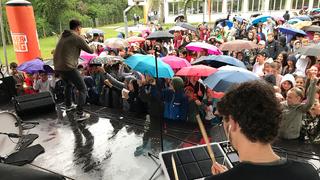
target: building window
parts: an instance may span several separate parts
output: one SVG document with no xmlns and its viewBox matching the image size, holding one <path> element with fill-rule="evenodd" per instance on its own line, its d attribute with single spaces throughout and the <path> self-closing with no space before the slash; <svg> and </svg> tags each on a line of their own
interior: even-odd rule
<svg viewBox="0 0 320 180">
<path fill-rule="evenodd" d="M 262 8 L 264 3 L 264 0 L 249 0 L 249 11 L 260 11 L 264 9 Z"/>
<path fill-rule="evenodd" d="M 320 0 L 314 0 L 313 4 L 313 8 L 319 8 L 320 6 Z"/>
<path fill-rule="evenodd" d="M 179 3 L 177 2 L 170 2 L 168 3 L 169 9 L 169 15 L 178 15 L 179 13 Z"/>
<path fill-rule="evenodd" d="M 196 14 L 203 13 L 203 0 L 192 0 L 194 1 L 189 1 L 189 3 L 187 5 L 187 10 L 186 8 L 187 14 Z M 176 15 L 178 14 L 175 13 L 181 14 L 183 14 L 184 8 L 184 1 L 180 1 L 178 2 L 174 2 L 174 13 L 175 12 L 174 14 L 170 13 L 172 12 L 170 4 L 172 4 L 173 2 L 169 3 L 169 14 Z"/>
<path fill-rule="evenodd" d="M 228 13 L 229 11 L 232 12 L 241 12 L 242 8 L 242 6 L 243 0 L 228 0 L 227 3 Z"/>
<path fill-rule="evenodd" d="M 285 9 L 285 0 L 270 0 L 269 3 L 269 10 L 281 10 Z"/>
<path fill-rule="evenodd" d="M 211 12 L 214 13 L 221 13 L 222 11 L 223 0 L 212 0 L 211 3 L 212 1 L 211 6 Z"/>
<path fill-rule="evenodd" d="M 291 5 L 292 9 L 299 9 L 308 8 L 308 5 L 309 1 L 307 0 L 293 0 L 292 3 L 292 7 Z"/>
</svg>

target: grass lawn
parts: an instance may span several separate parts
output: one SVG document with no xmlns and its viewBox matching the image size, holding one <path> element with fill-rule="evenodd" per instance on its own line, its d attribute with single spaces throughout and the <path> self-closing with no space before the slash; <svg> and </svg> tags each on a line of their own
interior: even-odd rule
<svg viewBox="0 0 320 180">
<path fill-rule="evenodd" d="M 51 52 L 55 47 L 58 40 L 58 37 L 56 36 L 50 36 L 52 37 L 43 38 L 39 39 L 41 54 L 43 59 L 47 59 L 52 58 L 52 56 Z M 113 24 L 104 26 L 102 27 L 98 27 L 98 29 L 105 31 L 105 39 L 115 37 L 117 37 L 118 32 L 115 30 L 116 28 L 124 26 L 124 25 L 123 21 L 122 23 Z M 8 45 L 7 48 L 7 55 L 9 63 L 13 62 L 17 62 L 15 57 L 15 53 L 12 45 Z M 1 46 L 0 49 L 0 59 L 2 64 L 5 64 L 5 60 L 3 50 L 3 46 Z M 129 26 L 133 25 L 133 21 L 129 21 Z"/>
</svg>

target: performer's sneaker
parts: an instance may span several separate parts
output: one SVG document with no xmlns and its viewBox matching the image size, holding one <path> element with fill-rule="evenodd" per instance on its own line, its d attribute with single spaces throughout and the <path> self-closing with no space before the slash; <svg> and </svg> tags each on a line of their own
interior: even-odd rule
<svg viewBox="0 0 320 180">
<path fill-rule="evenodd" d="M 74 118 L 74 120 L 78 121 L 82 121 L 86 120 L 90 118 L 90 114 L 88 113 L 82 112 L 81 114 L 77 113 L 75 113 Z"/>
<path fill-rule="evenodd" d="M 72 111 L 72 110 L 76 109 L 76 105 L 72 104 L 71 106 L 66 106 L 66 112 Z"/>
</svg>

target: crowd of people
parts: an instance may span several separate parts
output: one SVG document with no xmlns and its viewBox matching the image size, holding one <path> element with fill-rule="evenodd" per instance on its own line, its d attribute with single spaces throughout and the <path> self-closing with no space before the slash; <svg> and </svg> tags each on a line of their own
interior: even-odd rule
<svg viewBox="0 0 320 180">
<path fill-rule="evenodd" d="M 203 56 L 209 55 L 207 51 L 198 52 L 187 50 L 185 46 L 192 42 L 202 41 L 220 48 L 222 44 L 238 39 L 242 39 L 254 42 L 258 48 L 250 50 L 232 51 L 233 52 L 223 51 L 225 55 L 231 56 L 243 62 L 248 70 L 252 72 L 273 86 L 274 92 L 282 108 L 282 119 L 279 131 L 279 137 L 286 139 L 298 139 L 310 143 L 320 143 L 320 124 L 319 120 L 320 110 L 320 92 L 318 78 L 320 74 L 319 70 L 320 66 L 318 62 L 319 57 L 302 55 L 298 50 L 302 47 L 307 47 L 313 44 L 319 44 L 320 33 L 314 32 L 311 37 L 298 34 L 290 37 L 279 31 L 279 26 L 286 26 L 289 18 L 287 12 L 283 18 L 269 18 L 264 22 L 250 25 L 250 20 L 237 17 L 224 19 L 212 27 L 205 23 L 198 25 L 197 31 L 185 30 L 174 31 L 174 38 L 168 41 L 146 40 L 142 42 L 129 43 L 129 47 L 117 48 L 104 47 L 104 37 L 98 34 L 80 37 L 81 25 L 78 21 L 70 21 L 70 30 L 64 31 L 54 53 L 54 62 L 55 74 L 50 76 L 45 72 L 24 75 L 16 70 L 18 64 L 12 63 L 10 68 L 16 81 L 18 94 L 29 94 L 46 91 L 51 91 L 58 103 L 65 102 L 68 110 L 73 108 L 72 102 L 78 102 L 77 111 L 83 120 L 84 115 L 83 108 L 84 104 L 94 104 L 136 113 L 139 117 L 144 117 L 149 114 L 151 124 L 150 128 L 158 126 L 158 122 L 162 117 L 166 121 L 185 123 L 196 123 L 196 115 L 199 113 L 207 129 L 222 122 L 216 110 L 216 103 L 224 96 L 224 92 L 216 92 L 206 86 L 202 81 L 204 77 L 189 77 L 157 78 L 130 69 L 121 59 L 102 64 L 91 63 L 77 65 L 80 50 L 99 55 L 104 54 L 119 57 L 125 59 L 134 54 L 149 54 L 154 55 L 157 47 L 159 57 L 176 56 L 192 62 Z M 142 32 L 137 36 L 145 38 L 153 31 L 164 30 L 160 25 L 151 24 L 149 29 Z M 119 33 L 118 38 L 125 38 L 123 33 Z"/>
</svg>

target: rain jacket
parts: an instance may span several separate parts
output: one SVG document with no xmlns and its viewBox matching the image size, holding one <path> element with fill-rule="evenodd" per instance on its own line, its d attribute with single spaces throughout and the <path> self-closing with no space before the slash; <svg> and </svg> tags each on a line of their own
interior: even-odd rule
<svg viewBox="0 0 320 180">
<path fill-rule="evenodd" d="M 93 53 L 93 51 L 82 37 L 78 35 L 74 32 L 70 30 L 65 30 L 62 34 L 56 47 L 53 58 L 54 66 L 55 70 L 60 71 L 70 71 L 77 68 L 78 64 L 78 59 L 80 55 L 80 51 L 83 50 L 89 53 Z"/>
</svg>

